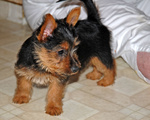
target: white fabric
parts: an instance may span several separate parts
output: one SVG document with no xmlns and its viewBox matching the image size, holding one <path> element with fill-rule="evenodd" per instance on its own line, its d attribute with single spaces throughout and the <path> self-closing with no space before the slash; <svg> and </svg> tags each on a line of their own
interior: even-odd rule
<svg viewBox="0 0 150 120">
<path fill-rule="evenodd" d="M 62 6 L 64 2 L 60 2 L 56 3 L 56 0 L 23 0 L 23 5 L 25 13 L 26 18 L 31 28 L 34 30 L 40 25 L 43 20 L 43 16 L 48 13 L 51 13 L 52 14 L 54 18 L 61 19 L 67 16 L 67 13 L 69 13 L 69 11 L 76 7 L 80 7 L 77 5 L 73 5 L 62 7 L 60 6 Z M 80 17 L 80 19 L 86 18 L 87 14 L 86 16 L 85 9 L 84 11 L 82 6 L 81 11 L 82 11 Z"/>
<path fill-rule="evenodd" d="M 150 52 L 150 9 L 149 4 L 150 6 L 150 0 L 94 0 L 99 9 L 102 20 L 102 21 L 112 32 L 112 41 L 111 43 L 113 56 L 116 58 L 120 56 L 136 71 L 139 76 L 147 82 L 150 83 L 150 80 L 144 77 L 138 69 L 137 64 L 137 52 L 140 51 Z M 61 7 L 64 3 L 65 2 L 56 3 L 56 1 L 54 0 L 43 0 L 42 2 L 38 2 L 41 0 L 24 0 L 23 2 L 26 18 L 30 25 L 33 30 L 37 28 L 42 21 L 42 19 L 43 15 L 47 13 L 51 13 L 54 17 L 58 19 L 66 17 L 67 13 L 72 9 L 79 5 L 70 5 L 65 7 Z M 87 16 L 83 7 L 81 11 L 80 19 L 85 19 Z"/>
</svg>

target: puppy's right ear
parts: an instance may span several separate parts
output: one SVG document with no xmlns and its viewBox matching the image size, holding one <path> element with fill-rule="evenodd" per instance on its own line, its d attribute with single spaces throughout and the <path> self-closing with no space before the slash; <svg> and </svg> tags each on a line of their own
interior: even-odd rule
<svg viewBox="0 0 150 120">
<path fill-rule="evenodd" d="M 78 8 L 75 8 L 72 10 L 71 11 L 68 15 L 66 21 L 69 25 L 75 26 L 79 19 L 80 14 L 81 10 L 81 7 L 76 7 Z"/>
<path fill-rule="evenodd" d="M 51 14 L 47 14 L 46 13 L 45 18 L 43 25 L 41 27 L 39 34 L 37 35 L 37 39 L 41 42 L 45 42 L 47 37 L 50 36 L 52 36 L 52 34 L 55 28 L 56 29 L 57 28 L 57 24 L 55 20 Z"/>
</svg>

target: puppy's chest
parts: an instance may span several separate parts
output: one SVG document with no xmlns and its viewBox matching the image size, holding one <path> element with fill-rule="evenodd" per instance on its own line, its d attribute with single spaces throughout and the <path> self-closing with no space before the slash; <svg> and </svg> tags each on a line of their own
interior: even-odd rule
<svg viewBox="0 0 150 120">
<path fill-rule="evenodd" d="M 15 72 L 16 74 L 21 77 L 22 76 L 23 76 L 28 80 L 37 85 L 44 85 L 45 86 L 51 83 L 53 79 L 54 81 L 55 79 L 56 78 L 49 73 L 41 72 L 31 69 L 25 68 L 17 69 L 16 67 Z"/>
</svg>

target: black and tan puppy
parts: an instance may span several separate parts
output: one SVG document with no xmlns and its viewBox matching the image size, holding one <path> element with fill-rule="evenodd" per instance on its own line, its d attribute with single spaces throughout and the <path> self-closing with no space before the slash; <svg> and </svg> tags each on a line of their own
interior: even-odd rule
<svg viewBox="0 0 150 120">
<path fill-rule="evenodd" d="M 44 21 L 40 27 L 34 32 L 30 38 L 25 41 L 18 55 L 18 60 L 15 65 L 15 72 L 17 80 L 17 86 L 13 101 L 20 104 L 23 103 L 28 103 L 30 99 L 32 90 L 32 83 L 35 83 L 39 85 L 49 85 L 49 89 L 47 94 L 47 98 L 46 113 L 53 115 L 58 115 L 63 112 L 62 107 L 62 101 L 64 89 L 69 77 L 75 74 L 90 62 L 93 67 L 93 71 L 87 75 L 87 78 L 95 80 L 96 79 L 100 79 L 103 74 L 103 79 L 98 82 L 98 85 L 105 86 L 110 85 L 114 83 L 115 73 L 115 62 L 112 57 L 110 47 L 110 33 L 107 28 L 101 23 L 99 15 L 97 10 L 95 6 L 91 0 L 80 0 L 85 3 L 86 9 L 87 7 L 88 16 L 87 20 L 79 21 L 78 20 L 80 13 L 80 7 L 73 9 L 68 15 L 65 19 L 59 20 L 55 20 L 52 15 L 48 14 L 45 17 Z"/>
</svg>

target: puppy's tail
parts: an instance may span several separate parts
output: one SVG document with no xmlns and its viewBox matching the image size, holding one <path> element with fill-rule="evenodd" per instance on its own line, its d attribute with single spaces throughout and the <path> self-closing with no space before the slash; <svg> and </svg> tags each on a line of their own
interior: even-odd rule
<svg viewBox="0 0 150 120">
<path fill-rule="evenodd" d="M 94 21 L 100 23 L 101 23 L 100 20 L 100 19 L 99 13 L 96 7 L 94 2 L 91 0 L 79 0 L 82 1 L 84 3 L 87 9 L 88 16 L 88 20 Z"/>
<path fill-rule="evenodd" d="M 100 25 L 101 23 L 101 22 L 98 10 L 95 5 L 93 1 L 94 0 L 80 0 L 78 1 L 82 1 L 85 5 L 87 9 L 88 18 L 87 19 L 91 21 L 98 22 Z M 72 1 L 70 0 L 59 0 L 56 2 L 67 1 Z"/>
</svg>

